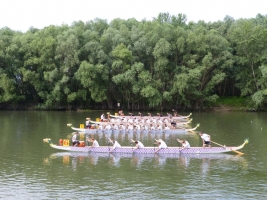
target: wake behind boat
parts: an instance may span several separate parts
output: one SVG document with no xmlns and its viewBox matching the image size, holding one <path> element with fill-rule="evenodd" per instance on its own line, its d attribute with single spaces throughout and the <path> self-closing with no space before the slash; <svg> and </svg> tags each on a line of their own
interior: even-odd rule
<svg viewBox="0 0 267 200">
<path fill-rule="evenodd" d="M 243 144 L 238 146 L 234 146 L 208 147 L 202 148 L 204 147 L 193 147 L 182 149 L 179 147 L 169 147 L 161 149 L 156 153 L 159 154 L 206 154 L 221 153 L 232 152 L 241 153 L 237 151 L 241 149 L 249 142 L 248 139 L 245 139 Z M 73 146 L 62 146 L 53 144 L 50 138 L 46 138 L 42 140 L 44 141 L 43 142 L 47 143 L 53 148 L 60 150 L 75 152 L 81 152 L 102 153 L 108 153 L 112 150 L 112 146 L 88 147 L 90 146 L 77 147 Z M 139 154 L 155 154 L 158 148 L 154 146 L 155 147 L 149 147 L 139 148 L 135 150 L 133 146 L 124 146 L 126 147 L 115 148 L 112 153 L 125 154 L 130 154 L 134 153 Z"/>
</svg>

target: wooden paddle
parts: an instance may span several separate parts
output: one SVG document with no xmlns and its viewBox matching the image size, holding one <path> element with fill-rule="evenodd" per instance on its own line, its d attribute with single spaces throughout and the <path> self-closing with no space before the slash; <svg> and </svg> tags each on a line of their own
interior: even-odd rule
<svg viewBox="0 0 267 200">
<path fill-rule="evenodd" d="M 220 146 L 226 148 L 226 146 L 224 145 L 219 144 L 213 141 L 209 141 Z"/>
<path fill-rule="evenodd" d="M 245 154 L 239 151 L 234 150 L 231 148 L 230 147 L 231 151 L 232 151 L 240 155 L 241 155 Z M 209 141 L 220 146 L 226 148 L 226 146 L 224 145 L 219 144 L 213 141 Z"/>
</svg>

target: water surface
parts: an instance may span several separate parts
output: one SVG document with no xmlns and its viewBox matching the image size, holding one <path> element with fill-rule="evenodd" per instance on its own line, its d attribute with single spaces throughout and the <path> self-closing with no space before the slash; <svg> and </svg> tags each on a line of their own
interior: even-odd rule
<svg viewBox="0 0 267 200">
<path fill-rule="evenodd" d="M 0 115 L 2 143 L 0 147 L 1 162 L 0 181 L 1 181 L 0 198 L 7 199 L 118 199 L 166 199 L 194 199 L 198 198 L 213 199 L 267 199 L 267 161 L 266 157 L 267 127 L 266 121 L 267 113 L 216 112 L 206 113 L 193 113 L 192 127 L 200 123 L 198 131 L 202 131 L 211 135 L 213 141 L 223 145 L 234 146 L 242 144 L 245 138 L 249 138 L 251 142 L 240 151 L 246 153 L 242 156 L 233 153 L 229 154 L 207 155 L 170 155 L 166 156 L 156 155 L 137 155 L 87 154 L 66 152 L 53 149 L 42 141 L 43 138 L 51 138 L 55 144 L 61 138 L 71 138 L 72 130 L 65 124 L 70 123 L 77 127 L 84 123 L 86 117 L 95 118 L 100 117 L 101 112 L 91 111 L 83 112 L 25 111 L 1 111 Z M 134 138 L 141 139 L 146 146 L 152 146 L 155 138 L 163 138 L 169 146 L 178 146 L 176 138 L 183 138 L 189 141 L 192 146 L 201 146 L 202 142 L 196 132 L 190 134 L 168 135 L 146 134 L 133 135 L 123 134 L 111 135 L 123 145 L 130 145 L 129 139 Z M 101 145 L 107 145 L 107 135 L 93 135 Z M 186 115 L 189 113 L 180 113 Z"/>
</svg>

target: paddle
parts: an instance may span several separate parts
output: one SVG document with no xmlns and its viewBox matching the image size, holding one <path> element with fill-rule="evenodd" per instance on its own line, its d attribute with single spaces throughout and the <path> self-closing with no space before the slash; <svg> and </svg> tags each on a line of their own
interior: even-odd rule
<svg viewBox="0 0 267 200">
<path fill-rule="evenodd" d="M 224 145 L 219 144 L 213 141 L 209 141 L 220 146 L 226 148 L 226 146 Z"/>
<path fill-rule="evenodd" d="M 245 154 L 239 151 L 235 150 L 234 150 L 231 148 L 230 147 L 231 151 L 232 151 L 240 155 L 241 155 Z M 209 141 L 220 146 L 226 148 L 226 146 L 224 145 L 219 144 L 213 141 Z"/>
</svg>

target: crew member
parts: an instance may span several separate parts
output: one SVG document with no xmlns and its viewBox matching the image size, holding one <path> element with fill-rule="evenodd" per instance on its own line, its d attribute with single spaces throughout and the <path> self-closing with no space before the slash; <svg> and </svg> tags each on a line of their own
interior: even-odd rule
<svg viewBox="0 0 267 200">
<path fill-rule="evenodd" d="M 77 131 L 73 136 L 72 138 L 72 142 L 73 146 L 78 146 L 80 143 L 78 139 L 77 141 L 78 133 Z"/>
<path fill-rule="evenodd" d="M 165 142 L 161 139 L 157 140 L 155 138 L 155 140 L 159 146 L 158 145 L 158 149 L 154 152 L 157 153 L 160 149 L 164 149 L 168 147 L 167 146 Z"/>
<path fill-rule="evenodd" d="M 203 147 L 204 149 L 207 144 L 210 148 L 211 146 L 211 139 L 210 135 L 200 132 L 199 134 L 203 141 Z"/>
<path fill-rule="evenodd" d="M 105 117 L 104 113 L 103 113 L 100 118 L 102 122 L 104 121 Z"/>
<path fill-rule="evenodd" d="M 189 142 L 185 140 L 181 140 L 177 139 L 178 142 L 182 144 L 182 148 L 180 149 L 190 148 L 190 146 Z"/>
<path fill-rule="evenodd" d="M 88 142 L 92 142 L 92 146 L 90 147 L 99 147 L 99 145 L 98 141 L 93 138 L 89 138 L 88 141 Z"/>
<path fill-rule="evenodd" d="M 144 147 L 143 143 L 137 140 L 135 140 L 131 139 L 132 142 L 136 144 L 136 146 L 133 151 L 134 151 L 139 148 L 144 148 Z"/>
<path fill-rule="evenodd" d="M 112 150 L 109 151 L 112 152 L 117 148 L 121 148 L 121 145 L 115 140 L 111 140 L 109 137 L 109 142 L 113 144 Z"/>
</svg>

